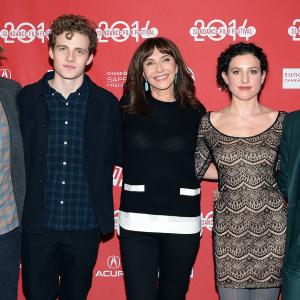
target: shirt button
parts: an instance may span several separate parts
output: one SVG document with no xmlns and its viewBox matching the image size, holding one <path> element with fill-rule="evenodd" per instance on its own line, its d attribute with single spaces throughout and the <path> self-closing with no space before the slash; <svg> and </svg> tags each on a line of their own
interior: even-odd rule
<svg viewBox="0 0 300 300">
<path fill-rule="evenodd" d="M 64 166 L 68 164 L 64 161 L 63 164 Z"/>
<path fill-rule="evenodd" d="M 43 128 L 46 128 L 47 126 L 46 122 L 45 124 L 44 122 L 42 125 Z"/>
<path fill-rule="evenodd" d="M 70 103 L 66 102 L 66 106 L 70 105 L 68 104 Z"/>
<path fill-rule="evenodd" d="M 42 205 L 42 203 L 41 202 L 37 202 L 37 204 L 40 208 Z"/>
<path fill-rule="evenodd" d="M 41 179 L 39 179 L 39 182 L 42 183 L 44 181 Z"/>
<path fill-rule="evenodd" d="M 78 95 L 79 96 L 82 94 L 79 92 Z"/>
<path fill-rule="evenodd" d="M 64 141 L 64 145 L 67 145 L 68 142 L 66 141 Z"/>
<path fill-rule="evenodd" d="M 65 121 L 64 124 L 68 125 L 68 121 Z"/>
<path fill-rule="evenodd" d="M 60 204 L 64 204 L 64 201 L 60 201 Z"/>
<path fill-rule="evenodd" d="M 61 185 L 65 185 L 65 181 L 60 182 L 63 184 Z"/>
</svg>

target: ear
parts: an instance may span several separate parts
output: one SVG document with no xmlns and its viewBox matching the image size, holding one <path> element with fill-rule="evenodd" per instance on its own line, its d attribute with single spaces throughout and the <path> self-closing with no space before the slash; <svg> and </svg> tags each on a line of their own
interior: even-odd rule
<svg viewBox="0 0 300 300">
<path fill-rule="evenodd" d="M 93 60 L 93 56 L 94 58 L 93 54 L 91 54 L 88 59 L 86 65 L 92 64 L 91 63 Z"/>
<path fill-rule="evenodd" d="M 51 47 L 50 46 L 48 53 L 49 53 L 49 57 L 53 60 L 54 58 L 53 51 Z"/>
<path fill-rule="evenodd" d="M 144 72 L 143 73 L 143 77 L 146 82 L 147 80 L 147 79 Z"/>
<path fill-rule="evenodd" d="M 176 72 L 175 72 L 177 75 L 178 71 L 178 65 L 176 63 Z"/>
<path fill-rule="evenodd" d="M 226 84 L 228 85 L 228 78 L 226 73 L 224 72 L 222 72 L 221 75 Z"/>
<path fill-rule="evenodd" d="M 266 76 L 266 71 L 263 71 L 262 73 L 261 84 L 263 84 L 265 80 Z"/>
</svg>

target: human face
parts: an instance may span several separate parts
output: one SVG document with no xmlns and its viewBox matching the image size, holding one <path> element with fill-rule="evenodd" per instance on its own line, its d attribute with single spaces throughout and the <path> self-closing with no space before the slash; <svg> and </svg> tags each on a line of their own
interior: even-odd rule
<svg viewBox="0 0 300 300">
<path fill-rule="evenodd" d="M 233 57 L 229 64 L 228 73 L 223 72 L 222 76 L 224 80 L 227 84 L 230 91 L 232 95 L 232 99 L 245 100 L 243 101 L 254 99 L 258 100 L 256 99 L 260 91 L 265 78 L 266 73 L 261 71 L 260 61 L 257 57 L 252 54 L 246 54 Z"/>
<path fill-rule="evenodd" d="M 49 50 L 49 55 L 53 62 L 55 73 L 56 78 L 66 79 L 69 80 L 82 79 L 85 71 L 85 67 L 91 63 L 93 59 L 93 55 L 89 55 L 88 46 L 89 48 L 89 38 L 85 35 L 75 32 L 72 39 L 66 39 L 66 32 L 64 32 L 56 37 L 56 43 L 53 50 L 51 47 Z"/>
<path fill-rule="evenodd" d="M 175 76 L 178 70 L 178 68 L 174 58 L 171 55 L 162 53 L 155 47 L 153 52 L 151 56 L 146 59 L 143 64 L 143 73 L 144 77 L 150 85 L 151 92 L 152 96 L 163 94 L 168 96 L 174 100 L 174 84 Z"/>
</svg>

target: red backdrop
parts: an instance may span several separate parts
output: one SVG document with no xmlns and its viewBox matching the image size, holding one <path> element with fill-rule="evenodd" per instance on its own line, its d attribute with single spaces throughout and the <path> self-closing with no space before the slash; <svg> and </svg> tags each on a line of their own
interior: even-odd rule
<svg viewBox="0 0 300 300">
<path fill-rule="evenodd" d="M 13 78 L 24 85 L 38 80 L 50 68 L 46 33 L 52 20 L 62 14 L 71 13 L 83 15 L 97 23 L 99 40 L 98 51 L 89 73 L 96 82 L 120 97 L 126 77 L 126 72 L 129 61 L 138 44 L 145 38 L 158 35 L 169 37 L 179 46 L 186 61 L 194 75 L 198 96 L 209 110 L 216 110 L 227 104 L 227 95 L 219 91 L 215 82 L 216 59 L 220 52 L 231 43 L 239 41 L 252 41 L 264 48 L 269 58 L 270 70 L 261 100 L 266 105 L 275 109 L 290 111 L 300 108 L 300 2 L 296 0 L 287 0 L 279 2 L 255 0 L 249 1 L 204 1 L 192 0 L 180 1 L 168 0 L 162 1 L 154 0 L 150 1 L 132 0 L 122 1 L 72 0 L 55 0 L 51 1 L 27 0 L 12 1 L 2 0 L 0 12 L 0 44 L 4 49 L 4 58 L 0 66 L 0 76 Z M 203 232 L 200 251 L 193 272 L 187 299 L 218 299 L 215 291 L 211 236 L 212 220 L 212 192 L 217 186 L 213 183 L 202 183 L 202 198 Z M 101 244 L 97 264 L 94 271 L 93 285 L 88 300 L 121 300 L 125 298 L 118 242 L 116 235 L 113 239 Z M 116 218 L 118 214 L 120 187 L 122 181 L 121 170 L 117 167 L 114 174 L 115 214 Z M 24 299 L 20 289 L 19 300 Z"/>
</svg>

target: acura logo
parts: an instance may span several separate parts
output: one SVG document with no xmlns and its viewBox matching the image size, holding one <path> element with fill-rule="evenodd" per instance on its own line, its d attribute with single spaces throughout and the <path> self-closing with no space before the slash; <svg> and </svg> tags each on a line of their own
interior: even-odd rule
<svg viewBox="0 0 300 300">
<path fill-rule="evenodd" d="M 118 256 L 112 255 L 114 256 L 109 256 L 107 260 L 107 266 L 111 269 L 116 269 L 120 267 L 120 258 Z"/>
<path fill-rule="evenodd" d="M 6 78 L 10 79 L 11 77 L 11 71 L 9 69 L 5 68 L 0 68 L 0 76 Z"/>
</svg>

